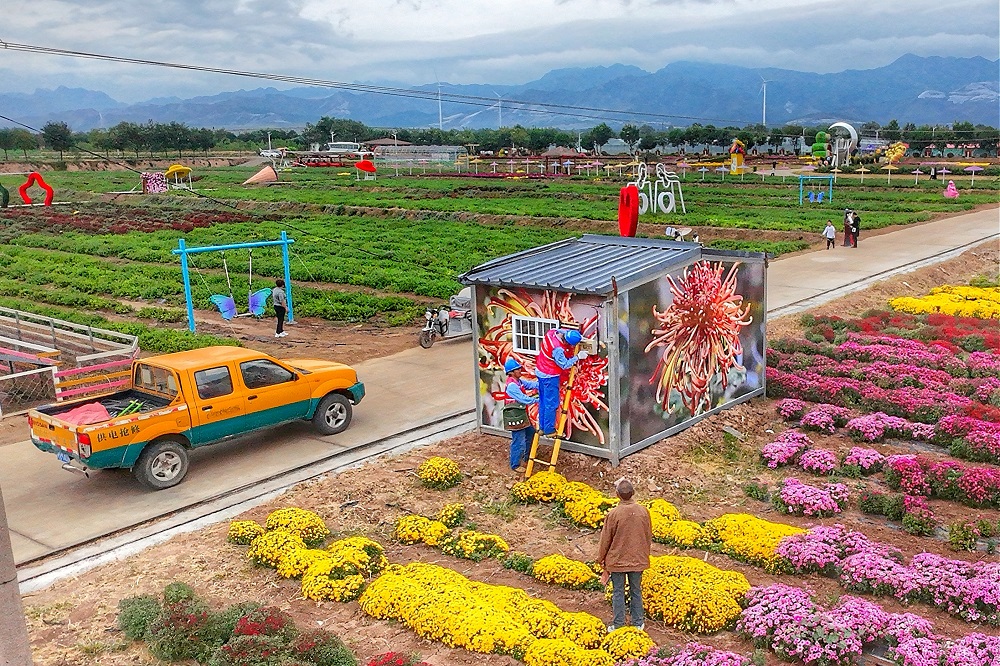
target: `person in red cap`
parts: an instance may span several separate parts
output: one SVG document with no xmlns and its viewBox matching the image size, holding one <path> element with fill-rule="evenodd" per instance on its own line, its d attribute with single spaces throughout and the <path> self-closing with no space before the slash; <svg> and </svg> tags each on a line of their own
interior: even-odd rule
<svg viewBox="0 0 1000 666">
<path fill-rule="evenodd" d="M 542 340 L 535 365 L 538 382 L 539 411 L 538 416 L 540 433 L 550 436 L 556 433 L 556 416 L 562 395 L 561 390 L 562 382 L 568 378 L 569 369 L 580 360 L 587 358 L 587 351 L 574 354 L 575 348 L 583 338 L 578 330 L 553 328 L 548 331 Z"/>
</svg>

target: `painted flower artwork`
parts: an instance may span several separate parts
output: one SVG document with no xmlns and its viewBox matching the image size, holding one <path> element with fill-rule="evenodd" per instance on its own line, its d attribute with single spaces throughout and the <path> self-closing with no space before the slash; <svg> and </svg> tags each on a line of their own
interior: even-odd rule
<svg viewBox="0 0 1000 666">
<path fill-rule="evenodd" d="M 594 303 L 584 302 L 588 298 L 571 294 L 552 290 L 532 291 L 517 289 L 499 289 L 487 301 L 488 324 L 479 340 L 479 368 L 481 373 L 491 371 L 501 372 L 507 358 L 515 358 L 524 366 L 526 378 L 535 379 L 535 359 L 533 355 L 515 352 L 512 338 L 512 315 L 561 322 L 578 328 L 585 339 L 597 339 L 600 309 Z M 605 391 L 609 379 L 608 360 L 604 353 L 591 355 L 579 362 L 573 386 L 566 429 L 566 437 L 571 439 L 574 431 L 590 433 L 601 446 L 606 444 L 607 434 L 597 418 L 597 412 L 609 412 Z M 528 410 L 529 419 L 537 425 L 537 405 L 530 405 Z"/>
<path fill-rule="evenodd" d="M 667 275 L 672 303 L 661 312 L 654 304 L 652 312 L 658 326 L 651 331 L 653 338 L 645 347 L 645 353 L 659 353 L 659 361 L 649 384 L 656 383 L 656 400 L 665 412 L 669 412 L 672 392 L 678 394 L 684 407 L 693 415 L 711 409 L 711 384 L 716 377 L 725 391 L 731 370 L 743 370 L 739 360 L 743 352 L 740 336 L 742 329 L 751 323 L 750 306 L 737 291 L 737 276 L 739 263 L 733 263 L 726 272 L 721 262 L 700 261 L 693 264 L 677 279 Z"/>
</svg>

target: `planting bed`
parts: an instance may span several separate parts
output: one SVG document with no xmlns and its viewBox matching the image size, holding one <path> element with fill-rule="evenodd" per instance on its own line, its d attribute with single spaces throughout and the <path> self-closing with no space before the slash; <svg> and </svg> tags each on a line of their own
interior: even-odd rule
<svg viewBox="0 0 1000 666">
<path fill-rule="evenodd" d="M 972 531 L 1000 522 L 1000 466 L 954 458 L 955 442 L 1000 426 L 993 383 L 1000 350 L 976 336 L 977 323 L 898 313 L 879 315 L 850 310 L 840 301 L 841 320 L 806 319 L 804 338 L 779 344 L 770 370 L 781 373 L 772 388 L 793 385 L 797 375 L 817 369 L 828 374 L 809 379 L 813 396 L 800 389 L 794 401 L 761 400 L 732 409 L 630 457 L 617 470 L 574 453 L 560 457 L 561 476 L 542 472 L 523 484 L 509 473 L 505 440 L 472 434 L 302 486 L 239 517 L 239 523 L 215 525 L 25 597 L 39 664 L 142 664 L 146 649 L 115 630 L 117 599 L 138 593 L 158 594 L 169 581 L 184 580 L 213 605 L 254 600 L 289 613 L 300 629 L 322 627 L 342 638 L 364 663 L 385 651 L 418 652 L 434 666 L 485 664 L 610 664 L 650 645 L 679 648 L 692 640 L 731 655 L 691 646 L 678 657 L 645 662 L 649 666 L 702 666 L 707 651 L 716 666 L 791 663 L 835 665 L 853 663 L 864 646 L 881 650 L 895 663 L 940 666 L 986 666 L 999 655 L 988 642 L 1000 629 L 1000 561 Z M 654 567 L 643 581 L 650 612 L 646 634 L 604 631 L 611 610 L 588 564 L 595 557 L 600 523 L 611 506 L 612 479 L 631 477 L 654 520 Z M 788 512 L 789 501 L 815 501 L 801 486 L 821 489 L 839 485 L 832 497 L 839 510 Z M 792 479 L 795 491 L 776 504 L 760 500 Z M 937 266 L 905 278 L 914 284 L 939 274 Z M 948 271 L 953 284 L 972 278 L 974 269 Z M 983 522 L 951 533 L 947 526 L 972 518 Z M 909 294 L 911 289 L 892 281 L 889 296 Z M 927 390 L 954 395 L 946 400 L 923 400 Z M 382 545 L 388 569 L 367 540 Z M 776 464 L 764 464 L 760 452 L 767 448 Z M 889 496 L 903 495 L 898 516 Z M 298 506 L 315 514 L 277 510 Z M 915 529 L 930 519 L 938 529 Z M 752 481 L 754 498 L 742 489 Z"/>
</svg>

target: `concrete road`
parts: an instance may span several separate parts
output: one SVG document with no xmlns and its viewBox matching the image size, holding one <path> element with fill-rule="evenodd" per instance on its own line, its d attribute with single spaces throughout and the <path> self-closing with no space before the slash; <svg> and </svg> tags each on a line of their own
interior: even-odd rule
<svg viewBox="0 0 1000 666">
<path fill-rule="evenodd" d="M 129 473 L 122 471 L 95 471 L 89 478 L 62 470 L 54 456 L 40 452 L 28 441 L 0 448 L 0 485 L 3 489 L 15 561 L 20 564 L 171 513 L 266 478 L 471 408 L 474 404 L 470 337 L 436 343 L 429 351 L 416 347 L 390 357 L 370 360 L 355 366 L 368 394 L 355 409 L 352 424 L 343 434 L 323 437 L 315 434 L 308 423 L 294 424 L 266 433 L 253 435 L 193 451 L 186 481 L 171 489 L 152 493 L 139 487 Z"/>
<path fill-rule="evenodd" d="M 356 366 L 369 394 L 356 409 L 352 426 L 340 436 L 317 437 L 306 424 L 296 424 L 270 434 L 258 435 L 194 451 L 188 479 L 175 488 L 158 492 L 143 491 L 126 472 L 95 472 L 90 479 L 61 470 L 54 457 L 37 451 L 28 441 L 0 448 L 0 482 L 3 488 L 16 562 L 23 563 L 180 510 L 272 476 L 474 407 L 472 352 L 469 338 L 437 343 L 431 350 L 415 348 L 390 357 L 368 361 Z M 1000 236 L 1000 210 L 994 208 L 868 238 L 862 236 L 859 248 L 835 248 L 772 261 L 768 273 L 768 307 L 770 314 L 788 314 L 843 295 L 880 279 L 958 254 L 967 247 Z"/>
</svg>

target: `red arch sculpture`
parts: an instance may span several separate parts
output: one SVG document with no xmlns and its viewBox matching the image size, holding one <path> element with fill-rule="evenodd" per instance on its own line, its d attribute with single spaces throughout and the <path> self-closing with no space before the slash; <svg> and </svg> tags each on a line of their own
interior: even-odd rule
<svg viewBox="0 0 1000 666">
<path fill-rule="evenodd" d="M 28 176 L 26 181 L 18 189 L 20 195 L 25 204 L 32 205 L 32 200 L 27 191 L 33 184 L 37 184 L 45 193 L 44 206 L 51 206 L 54 195 L 54 191 L 52 187 L 47 184 L 41 175 L 37 172 L 31 172 Z"/>
<path fill-rule="evenodd" d="M 638 188 L 634 185 L 628 185 L 622 188 L 621 187 L 618 214 L 618 219 L 620 234 L 623 237 L 635 237 L 637 229 L 639 210 L 639 195 Z"/>
</svg>

